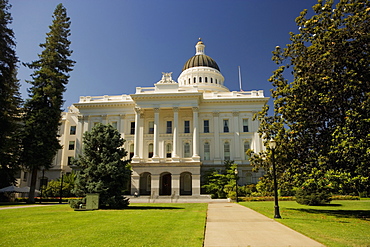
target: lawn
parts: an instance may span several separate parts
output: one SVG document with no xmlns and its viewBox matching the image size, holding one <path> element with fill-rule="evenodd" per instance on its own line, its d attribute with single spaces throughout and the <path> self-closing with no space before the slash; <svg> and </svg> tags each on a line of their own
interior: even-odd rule
<svg viewBox="0 0 370 247">
<path fill-rule="evenodd" d="M 370 246 L 370 200 L 348 201 L 333 201 L 326 206 L 306 206 L 290 201 L 283 201 L 279 203 L 282 219 L 276 220 L 287 226 L 310 237 L 327 246 L 333 247 L 366 246 Z M 274 209 L 274 202 L 243 202 L 239 204 L 246 206 L 273 219 Z"/>
<path fill-rule="evenodd" d="M 0 210 L 0 246 L 7 246 L 80 246 L 196 246 L 200 247 L 203 243 L 207 204 L 131 204 L 129 208 L 124 210 L 73 211 L 68 205 L 55 205 L 51 206 Z"/>
</svg>

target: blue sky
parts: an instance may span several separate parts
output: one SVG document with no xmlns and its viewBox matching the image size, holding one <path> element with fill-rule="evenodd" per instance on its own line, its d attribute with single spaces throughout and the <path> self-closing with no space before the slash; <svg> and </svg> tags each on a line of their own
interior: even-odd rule
<svg viewBox="0 0 370 247">
<path fill-rule="evenodd" d="M 231 91 L 239 90 L 238 65 L 241 69 L 244 91 L 255 89 L 264 89 L 266 96 L 270 96 L 271 84 L 267 81 L 277 67 L 271 60 L 271 53 L 277 44 L 282 47 L 289 43 L 289 33 L 298 31 L 294 20 L 303 9 L 310 9 L 318 0 L 142 0 L 27 0 L 10 0 L 13 20 L 11 27 L 15 33 L 17 45 L 16 52 L 21 62 L 30 62 L 37 59 L 42 50 L 38 45 L 44 42 L 52 20 L 52 14 L 57 4 L 62 3 L 66 8 L 71 21 L 72 58 L 76 63 L 64 96 L 66 102 L 64 108 L 79 101 L 79 96 L 114 95 L 135 93 L 135 87 L 149 87 L 161 79 L 161 72 L 173 72 L 173 77 L 176 81 L 186 61 L 195 54 L 195 45 L 200 36 L 206 45 L 205 52 L 217 62 L 225 79 L 225 84 Z M 31 70 L 20 65 L 18 73 L 22 86 L 21 90 L 23 98 L 27 98 L 27 88 L 31 86 L 24 81 L 30 79 Z"/>
</svg>

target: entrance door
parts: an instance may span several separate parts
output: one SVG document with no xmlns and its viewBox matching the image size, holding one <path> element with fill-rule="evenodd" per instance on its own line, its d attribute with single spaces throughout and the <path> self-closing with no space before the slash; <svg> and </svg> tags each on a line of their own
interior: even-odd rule
<svg viewBox="0 0 370 247">
<path fill-rule="evenodd" d="M 140 187 L 140 195 L 150 195 L 151 191 L 151 174 L 147 172 L 140 174 L 140 183 L 139 181 Z"/>
<path fill-rule="evenodd" d="M 160 185 L 160 195 L 171 195 L 171 174 L 169 173 L 163 173 L 165 174 L 161 174 L 160 180 L 161 178 Z"/>
</svg>

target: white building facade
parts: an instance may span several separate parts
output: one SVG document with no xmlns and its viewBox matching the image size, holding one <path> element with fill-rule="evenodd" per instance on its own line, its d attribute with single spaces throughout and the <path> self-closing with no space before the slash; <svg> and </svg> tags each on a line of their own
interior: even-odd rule
<svg viewBox="0 0 370 247">
<path fill-rule="evenodd" d="M 55 159 L 54 167 L 39 176 L 39 180 L 50 180 L 60 177 L 61 173 L 71 172 L 73 168 L 70 163 L 72 158 L 77 158 L 82 152 L 82 143 L 83 133 L 91 130 L 96 123 L 110 124 L 118 130 L 126 141 L 124 147 L 128 152 L 127 159 L 131 158 L 132 173 L 131 182 L 131 194 L 158 196 L 164 195 L 181 196 L 201 196 L 202 175 L 211 168 L 222 169 L 224 160 L 233 160 L 238 166 L 240 179 L 238 184 L 243 185 L 257 182 L 262 173 L 253 173 L 245 151 L 250 148 L 257 152 L 263 148 L 262 141 L 257 132 L 259 125 L 257 120 L 252 120 L 254 114 L 259 111 L 268 100 L 264 95 L 262 90 L 244 91 L 230 91 L 224 84 L 224 78 L 216 62 L 204 53 L 205 44 L 200 40 L 196 45 L 196 54 L 186 62 L 176 83 L 172 78 L 172 73 L 162 73 L 162 79 L 151 87 L 136 87 L 136 94 L 112 96 L 105 95 L 96 97 L 82 96 L 78 103 L 72 105 L 67 112 L 62 114 L 62 124 L 60 130 L 62 148 Z M 22 174 L 21 183 L 28 183 L 28 174 Z"/>
</svg>

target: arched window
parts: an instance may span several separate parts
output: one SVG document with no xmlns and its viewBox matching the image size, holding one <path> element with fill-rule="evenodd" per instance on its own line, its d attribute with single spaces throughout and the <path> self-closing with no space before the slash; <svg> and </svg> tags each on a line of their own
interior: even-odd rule
<svg viewBox="0 0 370 247">
<path fill-rule="evenodd" d="M 217 84 L 218 83 L 217 80 L 217 78 L 215 82 Z"/>
<path fill-rule="evenodd" d="M 213 83 L 213 78 L 211 78 L 211 83 Z"/>
<path fill-rule="evenodd" d="M 204 145 L 204 160 L 210 160 L 210 146 L 209 142 L 205 142 Z"/>
<path fill-rule="evenodd" d="M 172 144 L 171 143 L 167 143 L 166 146 L 166 156 L 167 158 L 171 158 L 172 148 Z"/>
<path fill-rule="evenodd" d="M 244 141 L 244 157 L 245 155 L 244 159 L 247 160 L 251 157 L 245 153 L 248 151 L 246 150 L 250 149 L 250 144 L 247 140 L 245 143 Z"/>
<path fill-rule="evenodd" d="M 191 79 L 189 77 L 188 81 L 188 84 L 191 84 Z"/>
<path fill-rule="evenodd" d="M 190 154 L 190 145 L 187 141 L 184 145 L 184 157 L 186 158 L 191 157 Z"/>
<path fill-rule="evenodd" d="M 199 77 L 199 81 L 201 84 L 202 81 L 202 77 Z"/>
<path fill-rule="evenodd" d="M 149 144 L 148 149 L 148 158 L 152 158 L 153 156 L 153 144 L 151 144 L 153 143 Z"/>
<path fill-rule="evenodd" d="M 208 77 L 205 77 L 205 83 L 209 82 L 208 81 Z"/>
<path fill-rule="evenodd" d="M 196 83 L 196 77 L 194 77 L 194 81 L 192 82 Z"/>
<path fill-rule="evenodd" d="M 230 160 L 230 146 L 229 142 L 225 142 L 224 145 L 224 160 Z"/>
</svg>

